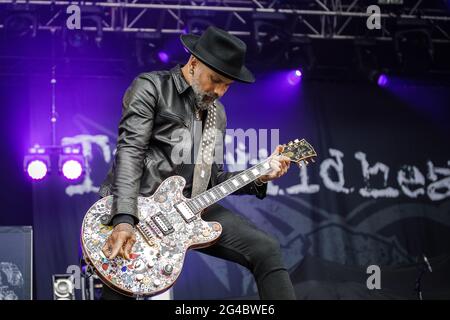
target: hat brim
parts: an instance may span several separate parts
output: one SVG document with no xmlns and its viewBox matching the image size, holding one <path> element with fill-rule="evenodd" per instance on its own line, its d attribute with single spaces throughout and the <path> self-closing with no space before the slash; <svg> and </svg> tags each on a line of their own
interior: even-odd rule
<svg viewBox="0 0 450 320">
<path fill-rule="evenodd" d="M 200 37 L 201 36 L 190 34 L 183 34 L 179 37 L 182 43 L 190 53 L 204 63 L 213 70 L 230 79 L 246 83 L 254 83 L 255 79 L 252 73 L 243 65 L 239 74 L 232 74 L 213 65 L 209 63 L 207 57 L 203 57 L 199 52 L 195 50 L 195 44 Z"/>
</svg>

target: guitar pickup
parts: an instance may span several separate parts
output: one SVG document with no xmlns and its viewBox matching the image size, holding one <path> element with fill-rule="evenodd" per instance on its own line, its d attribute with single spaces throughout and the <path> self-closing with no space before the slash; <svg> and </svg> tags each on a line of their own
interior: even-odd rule
<svg viewBox="0 0 450 320">
<path fill-rule="evenodd" d="M 158 228 L 161 231 L 163 235 L 167 235 L 172 233 L 173 231 L 174 233 L 174 229 L 173 227 L 165 216 L 160 212 L 155 215 L 151 217 L 151 219 Z"/>
<path fill-rule="evenodd" d="M 178 213 L 182 216 L 184 220 L 188 223 L 196 219 L 197 217 L 187 205 L 185 202 L 180 202 L 174 206 Z"/>
</svg>

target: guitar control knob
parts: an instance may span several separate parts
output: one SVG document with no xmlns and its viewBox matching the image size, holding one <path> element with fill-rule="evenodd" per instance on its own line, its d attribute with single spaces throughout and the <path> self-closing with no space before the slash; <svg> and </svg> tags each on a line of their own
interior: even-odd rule
<svg viewBox="0 0 450 320">
<path fill-rule="evenodd" d="M 140 282 L 141 281 L 144 279 L 144 275 L 142 274 L 137 274 L 135 278 L 136 280 Z"/>
<path fill-rule="evenodd" d="M 149 269 L 153 268 L 155 264 L 155 261 L 154 260 L 150 260 L 149 262 L 148 260 L 147 266 Z"/>
<path fill-rule="evenodd" d="M 163 273 L 166 275 L 170 275 L 171 274 L 173 270 L 173 266 L 170 264 L 166 264 L 163 269 Z"/>
<path fill-rule="evenodd" d="M 160 286 L 161 282 L 159 279 L 154 279 L 153 281 L 153 285 L 156 287 Z"/>
<path fill-rule="evenodd" d="M 145 264 L 140 260 L 137 260 L 134 264 L 134 268 L 136 272 L 143 272 L 145 268 Z"/>
<path fill-rule="evenodd" d="M 100 222 L 104 225 L 107 225 L 110 221 L 110 215 L 104 214 L 106 215 L 102 215 L 100 218 Z"/>
</svg>

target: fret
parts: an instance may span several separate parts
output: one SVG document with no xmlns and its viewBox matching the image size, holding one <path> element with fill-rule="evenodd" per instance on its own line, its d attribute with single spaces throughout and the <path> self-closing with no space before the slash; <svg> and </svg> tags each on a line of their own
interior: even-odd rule
<svg viewBox="0 0 450 320">
<path fill-rule="evenodd" d="M 206 203 L 208 207 L 210 205 L 212 200 L 209 195 L 207 191 L 206 194 L 205 192 L 203 196 L 204 198 L 205 200 L 206 198 Z"/>
<path fill-rule="evenodd" d="M 197 210 L 195 209 L 192 201 L 187 201 L 186 204 L 191 211 L 194 212 Z"/>
<path fill-rule="evenodd" d="M 188 206 L 191 210 L 191 211 L 195 213 L 196 211 L 197 213 L 197 207 L 196 209 L 195 203 L 193 199 L 191 199 L 187 201 L 186 202 Z"/>
<path fill-rule="evenodd" d="M 199 212 L 205 208 L 225 197 L 231 194 L 245 185 L 254 180 L 258 177 L 262 175 L 266 172 L 271 168 L 269 161 L 264 161 L 236 175 L 220 184 L 193 198 L 188 201 L 187 204 L 189 208 L 192 212 Z"/>
<path fill-rule="evenodd" d="M 219 198 L 214 188 L 211 188 L 210 191 L 210 193 L 214 200 L 215 203 L 218 199 Z"/>
<path fill-rule="evenodd" d="M 213 188 L 215 192 L 218 196 L 220 198 L 224 195 L 221 189 L 217 186 Z"/>
<path fill-rule="evenodd" d="M 267 169 L 266 165 L 269 165 L 270 168 L 270 164 L 267 162 L 264 163 L 262 163 L 258 165 L 260 169 L 260 173 L 262 174 L 266 172 L 268 168 Z"/>
<path fill-rule="evenodd" d="M 205 207 L 209 206 L 208 205 L 208 201 L 205 196 L 206 195 L 202 194 L 199 196 L 199 198 L 202 202 L 202 206 Z"/>
<path fill-rule="evenodd" d="M 264 175 L 265 169 L 262 164 L 260 164 L 256 166 L 257 169 L 259 173 L 258 176 L 261 176 L 263 173 Z"/>
<path fill-rule="evenodd" d="M 270 169 L 271 167 L 269 161 L 265 161 L 267 162 L 264 162 L 262 166 L 266 169 Z"/>
<path fill-rule="evenodd" d="M 220 192 L 218 188 L 214 188 L 214 192 L 217 194 L 217 198 L 220 199 L 224 196 L 220 193 Z"/>
<path fill-rule="evenodd" d="M 200 211 L 201 206 L 200 205 L 196 199 L 195 198 L 192 202 L 196 212 Z"/>
<path fill-rule="evenodd" d="M 210 204 L 214 203 L 215 201 L 215 197 L 212 192 L 209 192 L 207 193 L 208 197 L 212 198 L 211 199 L 211 203 Z"/>
<path fill-rule="evenodd" d="M 222 198 L 223 195 L 221 194 L 218 188 L 214 188 L 214 189 L 213 193 L 214 191 L 216 195 L 218 200 Z"/>
</svg>

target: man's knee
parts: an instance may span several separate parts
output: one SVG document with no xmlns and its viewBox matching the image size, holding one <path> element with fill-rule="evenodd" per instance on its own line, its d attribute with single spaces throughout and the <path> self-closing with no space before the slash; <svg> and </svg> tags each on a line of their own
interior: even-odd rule
<svg viewBox="0 0 450 320">
<path fill-rule="evenodd" d="M 255 245 L 253 253 L 251 257 L 252 261 L 252 264 L 259 264 L 265 261 L 270 258 L 273 260 L 277 258 L 281 258 L 281 253 L 279 241 L 274 237 L 270 235 L 261 232 L 261 233 L 257 242 Z"/>
<path fill-rule="evenodd" d="M 265 233 L 261 233 L 262 235 L 259 240 L 254 249 L 253 253 L 250 258 L 251 270 L 257 280 L 265 277 L 269 273 L 273 271 L 285 269 L 281 253 L 279 241 L 274 237 Z"/>
</svg>

